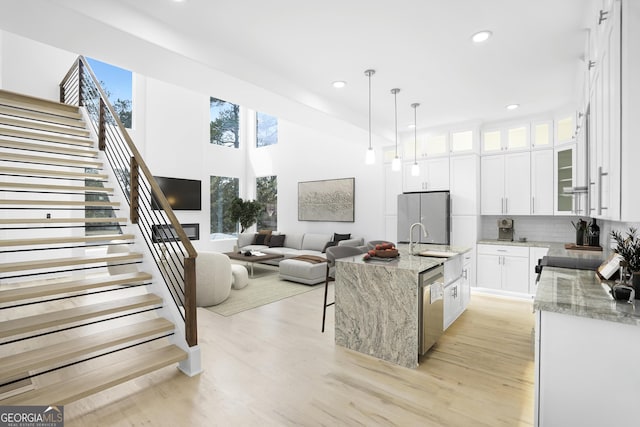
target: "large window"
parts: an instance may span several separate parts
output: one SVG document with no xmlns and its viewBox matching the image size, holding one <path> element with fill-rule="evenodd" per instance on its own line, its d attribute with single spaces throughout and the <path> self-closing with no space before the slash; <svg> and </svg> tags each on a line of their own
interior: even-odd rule
<svg viewBox="0 0 640 427">
<path fill-rule="evenodd" d="M 210 176 L 210 214 L 211 236 L 212 240 L 231 238 L 237 236 L 237 222 L 234 222 L 229 219 L 229 209 L 233 200 L 239 196 L 239 182 L 238 178 Z"/>
<path fill-rule="evenodd" d="M 257 225 L 258 230 L 266 229 L 267 230 L 277 230 L 277 176 L 256 177 L 256 200 L 264 205 L 265 209 L 258 218 Z"/>
<path fill-rule="evenodd" d="M 213 97 L 210 97 L 210 143 L 230 147 L 239 148 L 239 106 Z"/>
<path fill-rule="evenodd" d="M 91 58 L 86 58 L 90 66 L 105 91 L 110 102 L 119 118 L 125 127 L 131 129 L 132 127 L 132 72 Z"/>
<path fill-rule="evenodd" d="M 278 138 L 278 122 L 277 118 L 263 113 L 257 112 L 256 115 L 256 146 L 260 147 L 277 144 Z"/>
</svg>

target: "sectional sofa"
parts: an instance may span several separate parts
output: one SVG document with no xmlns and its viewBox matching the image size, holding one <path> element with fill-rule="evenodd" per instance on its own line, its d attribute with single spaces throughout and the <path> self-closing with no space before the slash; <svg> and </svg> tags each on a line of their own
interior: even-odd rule
<svg viewBox="0 0 640 427">
<path fill-rule="evenodd" d="M 267 264 L 278 265 L 280 278 L 309 285 L 313 285 L 324 281 L 326 273 L 326 263 L 309 260 L 294 259 L 303 255 L 325 258 L 324 250 L 329 245 L 336 245 L 361 246 L 365 243 L 363 238 L 346 238 L 347 235 L 314 233 L 275 233 L 266 238 L 266 243 L 257 233 L 241 233 L 238 238 L 238 247 L 240 251 L 259 251 L 264 253 L 282 255 L 283 258 L 264 262 Z"/>
</svg>

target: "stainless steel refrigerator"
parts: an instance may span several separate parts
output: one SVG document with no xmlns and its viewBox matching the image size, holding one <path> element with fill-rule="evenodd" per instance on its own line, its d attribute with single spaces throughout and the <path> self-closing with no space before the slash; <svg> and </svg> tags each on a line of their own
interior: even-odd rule
<svg viewBox="0 0 640 427">
<path fill-rule="evenodd" d="M 449 191 L 436 191 L 434 192 L 406 193 L 398 195 L 398 229 L 397 234 L 398 242 L 403 243 L 409 243 L 409 233 L 411 225 L 417 222 L 422 223 L 425 227 L 429 236 L 425 238 L 420 227 L 414 227 L 412 241 L 421 243 L 444 244 L 448 245 L 450 242 L 450 196 Z"/>
</svg>

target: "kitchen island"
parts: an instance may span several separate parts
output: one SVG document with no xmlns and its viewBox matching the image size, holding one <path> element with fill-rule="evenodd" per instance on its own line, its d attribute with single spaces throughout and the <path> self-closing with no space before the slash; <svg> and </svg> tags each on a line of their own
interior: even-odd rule
<svg viewBox="0 0 640 427">
<path fill-rule="evenodd" d="M 447 258 L 424 257 L 410 255 L 408 245 L 398 245 L 400 256 L 390 261 L 373 260 L 363 261 L 362 255 L 336 260 L 335 305 L 335 341 L 338 345 L 406 367 L 413 368 L 418 367 L 420 318 L 419 307 L 420 301 L 419 274 L 444 264 Z M 458 257 L 471 249 L 445 246 L 421 244 L 419 250 L 432 250 L 454 252 Z"/>
<path fill-rule="evenodd" d="M 597 425 L 636 426 L 639 418 L 634 409 L 640 398 L 640 370 L 637 362 L 640 358 L 640 299 L 633 304 L 622 301 L 615 301 L 609 293 L 610 283 L 599 280 L 594 271 L 544 267 L 538 285 L 534 306 L 536 317 L 535 362 L 536 403 L 535 425 L 544 426 L 569 425 Z M 553 245 L 549 253 L 554 256 L 585 257 L 603 257 L 602 253 L 597 254 L 566 250 Z"/>
</svg>

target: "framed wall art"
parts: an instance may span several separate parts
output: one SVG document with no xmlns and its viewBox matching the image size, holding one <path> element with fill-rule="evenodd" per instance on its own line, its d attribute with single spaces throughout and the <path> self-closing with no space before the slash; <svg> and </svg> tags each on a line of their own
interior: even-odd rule
<svg viewBox="0 0 640 427">
<path fill-rule="evenodd" d="M 344 178 L 338 179 L 298 182 L 298 221 L 354 222 L 355 190 L 355 178 Z"/>
</svg>

